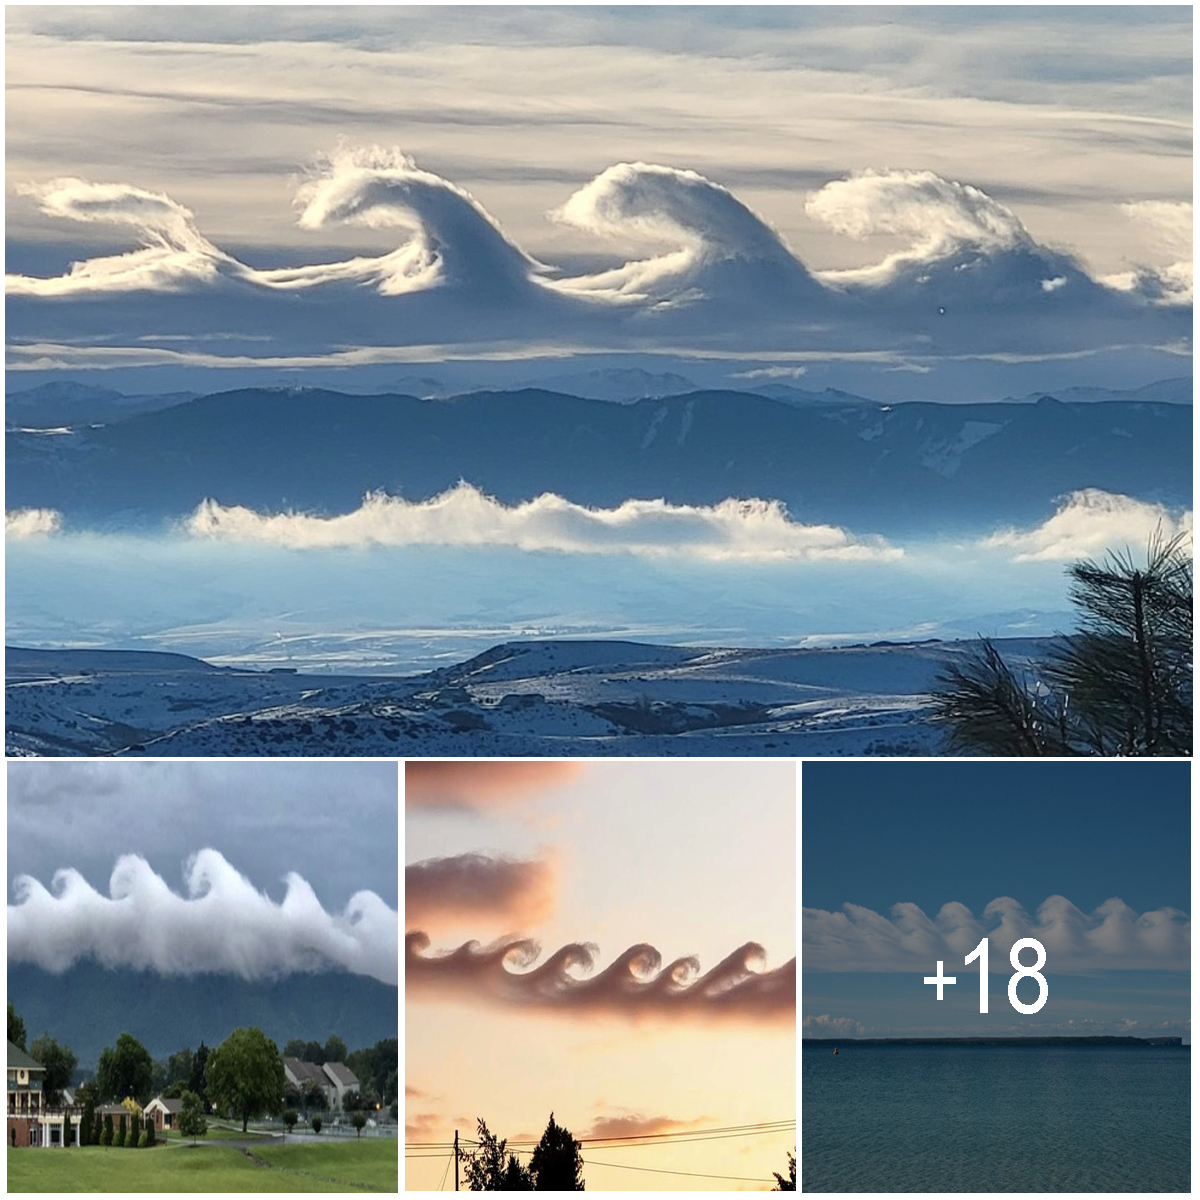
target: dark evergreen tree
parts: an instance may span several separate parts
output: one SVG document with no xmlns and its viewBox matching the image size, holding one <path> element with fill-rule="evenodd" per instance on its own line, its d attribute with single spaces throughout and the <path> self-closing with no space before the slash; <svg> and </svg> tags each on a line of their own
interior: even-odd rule
<svg viewBox="0 0 1200 1200">
<path fill-rule="evenodd" d="M 112 1145 L 114 1140 L 114 1131 L 112 1117 L 112 1113 L 104 1115 L 103 1124 L 103 1129 L 101 1141 L 102 1145 L 107 1147 Z"/>
<path fill-rule="evenodd" d="M 205 1113 L 211 1113 L 211 1106 L 208 1099 L 207 1086 L 207 1062 L 210 1051 L 202 1041 L 193 1058 L 191 1076 L 187 1083 L 187 1090 L 191 1092 L 200 1098 Z"/>
<path fill-rule="evenodd" d="M 551 1113 L 547 1127 L 533 1153 L 529 1167 L 536 1190 L 584 1190 L 580 1145 L 566 1128 L 557 1125 Z"/>
<path fill-rule="evenodd" d="M 1145 563 L 1136 563 L 1128 553 L 1112 554 L 1103 562 L 1082 561 L 1069 567 L 1070 599 L 1080 612 L 1078 632 L 1063 637 L 1044 664 L 1018 670 L 1008 664 L 987 638 L 979 651 L 944 672 L 933 694 L 935 719 L 948 727 L 948 748 L 957 753 L 993 756 L 1190 756 L 1192 747 L 1192 562 L 1183 538 L 1151 538 Z"/>
<path fill-rule="evenodd" d="M 81 1145 L 86 1146 L 95 1144 L 95 1132 L 96 1118 L 93 1094 L 90 1086 L 84 1090 L 83 1103 L 83 1109 L 80 1126 L 80 1135 Z"/>
</svg>

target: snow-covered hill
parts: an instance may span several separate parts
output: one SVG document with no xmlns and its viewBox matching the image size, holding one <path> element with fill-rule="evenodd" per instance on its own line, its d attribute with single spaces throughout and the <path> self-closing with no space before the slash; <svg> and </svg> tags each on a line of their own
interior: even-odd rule
<svg viewBox="0 0 1200 1200">
<path fill-rule="evenodd" d="M 6 741 L 9 755 L 145 754 L 151 756 L 295 755 L 300 756 L 731 756 L 938 755 L 943 735 L 930 722 L 929 692 L 942 669 L 972 649 L 973 642 L 882 643 L 833 649 L 778 650 L 671 647 L 616 641 L 548 641 L 508 642 L 452 667 L 417 676 L 364 678 L 216 669 L 182 656 L 115 652 L 110 670 L 100 662 L 105 652 L 7 651 Z M 1035 663 L 1051 646 L 1051 639 L 1009 639 L 998 643 L 1006 657 L 1019 666 Z"/>
</svg>

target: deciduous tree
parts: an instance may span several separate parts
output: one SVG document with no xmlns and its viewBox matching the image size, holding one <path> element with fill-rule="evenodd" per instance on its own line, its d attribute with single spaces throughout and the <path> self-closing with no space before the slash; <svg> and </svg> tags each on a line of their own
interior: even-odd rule
<svg viewBox="0 0 1200 1200">
<path fill-rule="evenodd" d="M 210 1101 L 219 1112 L 231 1112 L 242 1120 L 242 1132 L 246 1132 L 249 1118 L 278 1111 L 284 1094 L 285 1078 L 283 1064 L 275 1043 L 255 1027 L 237 1028 L 210 1056 L 206 1071 Z"/>
<path fill-rule="evenodd" d="M 797 1190 L 796 1169 L 796 1157 L 794 1153 L 789 1153 L 787 1157 L 789 1161 L 789 1174 L 786 1178 L 777 1172 L 772 1172 L 777 1182 L 775 1187 L 770 1190 L 774 1191 Z"/>
<path fill-rule="evenodd" d="M 78 1061 L 68 1046 L 59 1043 L 46 1032 L 34 1040 L 28 1052 L 32 1058 L 44 1067 L 43 1086 L 47 1105 L 54 1107 L 60 1103 L 62 1090 L 69 1086 Z"/>
<path fill-rule="evenodd" d="M 101 1053 L 98 1065 L 96 1080 L 99 1095 L 102 1100 L 115 1100 L 130 1096 L 143 1102 L 149 1099 L 152 1085 L 153 1066 L 151 1057 L 143 1045 L 128 1033 L 122 1033 L 117 1040 L 115 1048 L 107 1048 Z"/>
<path fill-rule="evenodd" d="M 182 1096 L 182 1108 L 179 1125 L 181 1135 L 192 1139 L 194 1145 L 197 1138 L 205 1136 L 207 1131 L 207 1122 L 205 1116 L 203 1102 L 195 1093 L 185 1090 Z"/>
<path fill-rule="evenodd" d="M 356 1131 L 356 1136 L 361 1138 L 361 1131 L 365 1126 L 367 1118 L 363 1112 L 359 1111 L 354 1113 L 352 1119 L 352 1123 Z"/>
<path fill-rule="evenodd" d="M 26 1050 L 26 1030 L 22 1018 L 16 1013 L 12 1003 L 8 1003 L 8 1040 L 24 1051 Z"/>
</svg>

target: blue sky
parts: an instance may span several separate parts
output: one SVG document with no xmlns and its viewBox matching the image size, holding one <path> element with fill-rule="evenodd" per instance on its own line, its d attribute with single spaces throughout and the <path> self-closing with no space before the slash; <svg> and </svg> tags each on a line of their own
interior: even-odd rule
<svg viewBox="0 0 1200 1200">
<path fill-rule="evenodd" d="M 1190 370 L 1191 222 L 1191 8 L 899 8 L 351 8 L 274 6 L 163 10 L 25 6 L 6 21 L 6 177 L 10 369 L 35 382 L 54 369 L 366 370 L 383 364 L 612 353 L 731 358 L 730 370 L 769 366 L 815 382 L 935 394 L 971 362 L 979 392 L 1000 392 L 1022 361 L 1057 370 L 1079 358 L 1078 383 L 1111 381 L 1148 382 Z"/>
<path fill-rule="evenodd" d="M 803 1008 L 806 1034 L 857 1036 L 1101 1032 L 1189 1034 L 1190 766 L 1185 763 L 1019 763 L 805 763 L 802 779 Z M 1046 947 L 1050 1000 L 1037 1016 L 1020 1016 L 1007 1003 L 1008 948 L 1016 936 L 1037 936 Z M 990 1012 L 978 1014 L 978 966 L 962 963 L 983 932 L 990 937 Z M 937 957 L 958 981 L 939 1003 L 922 978 L 935 973 Z M 1036 988 L 1025 982 L 1018 995 L 1028 1002 Z"/>
</svg>

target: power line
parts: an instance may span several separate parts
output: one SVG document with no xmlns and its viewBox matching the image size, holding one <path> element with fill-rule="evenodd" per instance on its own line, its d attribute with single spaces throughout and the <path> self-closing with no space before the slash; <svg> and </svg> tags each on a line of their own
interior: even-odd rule
<svg viewBox="0 0 1200 1200">
<path fill-rule="evenodd" d="M 600 1166 L 654 1173 L 662 1173 L 682 1176 L 752 1182 L 771 1182 L 771 1180 L 757 1177 L 741 1177 L 704 1173 L 677 1171 L 603 1162 L 583 1159 L 583 1164 L 590 1166 L 600 1165 Z"/>
<path fill-rule="evenodd" d="M 454 1157 L 453 1152 L 450 1157 L 448 1157 L 445 1169 L 438 1189 L 439 1191 L 443 1190 L 444 1185 L 448 1174 L 451 1163 Z"/>
</svg>

